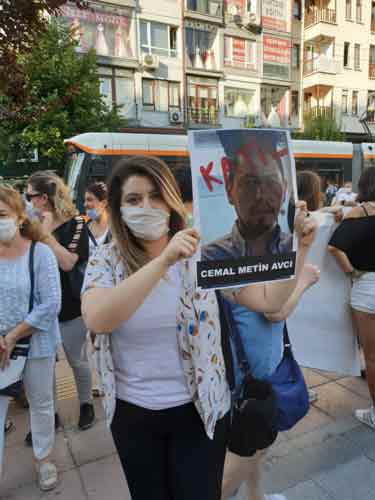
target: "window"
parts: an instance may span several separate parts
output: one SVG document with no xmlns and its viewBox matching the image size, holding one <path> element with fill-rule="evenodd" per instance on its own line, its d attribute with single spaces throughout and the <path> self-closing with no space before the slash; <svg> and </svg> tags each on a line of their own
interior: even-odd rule
<svg viewBox="0 0 375 500">
<path fill-rule="evenodd" d="M 299 92 L 297 91 L 292 91 L 291 96 L 291 115 L 294 116 L 298 116 L 299 114 Z"/>
<path fill-rule="evenodd" d="M 349 52 L 350 46 L 349 42 L 344 42 L 344 62 L 343 60 L 344 67 L 349 67 Z"/>
<path fill-rule="evenodd" d="M 255 41 L 232 37 L 225 37 L 224 42 L 224 64 L 227 66 L 231 66 L 243 68 L 256 68 L 256 43 Z"/>
<path fill-rule="evenodd" d="M 346 18 L 347 20 L 351 20 L 352 18 L 352 4 L 351 0 L 346 0 Z"/>
<path fill-rule="evenodd" d="M 370 124 L 375 122 L 375 92 L 373 91 L 368 91 L 367 110 L 367 120 Z"/>
<path fill-rule="evenodd" d="M 373 1 L 371 5 L 371 32 L 375 32 L 375 2 Z"/>
<path fill-rule="evenodd" d="M 358 115 L 358 91 L 353 91 L 352 94 L 352 115 Z"/>
<path fill-rule="evenodd" d="M 354 66 L 355 70 L 360 70 L 360 46 L 359 44 L 355 44 L 354 49 Z"/>
<path fill-rule="evenodd" d="M 252 111 L 252 106 L 251 106 L 253 95 L 254 97 L 254 91 L 231 88 L 226 87 L 224 93 L 225 111 L 225 115 L 229 117 L 245 117 L 250 115 Z"/>
<path fill-rule="evenodd" d="M 222 16 L 222 6 L 223 4 L 221 0 L 186 0 L 186 6 L 187 10 L 193 11 L 214 16 Z"/>
<path fill-rule="evenodd" d="M 347 114 L 348 112 L 348 92 L 347 90 L 343 90 L 342 93 L 342 97 L 341 110 L 343 114 Z"/>
<path fill-rule="evenodd" d="M 298 20 L 301 20 L 301 0 L 294 0 L 293 5 L 293 17 Z"/>
<path fill-rule="evenodd" d="M 100 92 L 103 99 L 110 109 L 114 105 L 121 106 L 119 113 L 125 117 L 134 117 L 135 113 L 135 95 L 134 74 L 130 71 L 122 69 L 102 66 L 98 68 L 100 84 Z"/>
<path fill-rule="evenodd" d="M 141 48 L 143 52 L 167 56 L 173 57 L 177 57 L 177 27 L 169 26 L 170 25 L 155 22 L 141 21 L 140 24 L 140 32 Z"/>
<path fill-rule="evenodd" d="M 362 22 L 362 0 L 356 0 L 356 22 L 358 23 Z"/>
<path fill-rule="evenodd" d="M 257 0 L 226 0 L 225 4 L 226 6 L 226 12 L 232 15 L 234 14 L 236 15 L 243 16 L 247 12 L 257 14 Z"/>
<path fill-rule="evenodd" d="M 300 67 L 300 45 L 298 44 L 293 44 L 292 51 L 292 68 L 297 69 Z"/>
<path fill-rule="evenodd" d="M 217 70 L 217 58 L 215 44 L 217 32 L 216 30 L 197 29 L 189 27 L 187 27 L 185 31 L 186 35 L 186 47 L 187 65 L 196 69 Z"/>
<path fill-rule="evenodd" d="M 188 110 L 190 123 L 195 124 L 217 125 L 218 121 L 218 106 L 217 95 L 218 97 L 217 83 L 217 79 L 201 78 L 196 77 L 188 79 Z"/>
<path fill-rule="evenodd" d="M 143 109 L 147 111 L 168 112 L 171 108 L 176 109 L 180 109 L 180 82 L 172 82 L 165 80 L 157 80 L 144 78 L 142 81 L 142 97 Z"/>
</svg>

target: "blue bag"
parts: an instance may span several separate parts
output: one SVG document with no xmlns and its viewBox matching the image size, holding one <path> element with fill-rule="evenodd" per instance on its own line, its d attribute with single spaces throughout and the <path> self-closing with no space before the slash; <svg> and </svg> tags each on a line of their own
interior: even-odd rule
<svg viewBox="0 0 375 500">
<path fill-rule="evenodd" d="M 293 355 L 291 344 L 289 338 L 286 323 L 284 326 L 284 354 L 282 360 L 273 374 L 265 379 L 271 384 L 276 397 L 277 413 L 277 429 L 280 431 L 285 431 L 290 429 L 300 420 L 306 415 L 309 409 L 309 403 L 308 390 L 301 370 Z"/>
</svg>

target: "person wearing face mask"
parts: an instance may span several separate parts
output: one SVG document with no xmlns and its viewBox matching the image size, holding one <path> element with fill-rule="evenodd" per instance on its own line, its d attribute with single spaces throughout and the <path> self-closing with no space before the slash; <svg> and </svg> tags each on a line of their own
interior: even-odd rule
<svg viewBox="0 0 375 500">
<path fill-rule="evenodd" d="M 149 498 L 156 500 L 219 500 L 221 496 L 222 475 L 227 442 L 228 419 L 231 400 L 221 343 L 221 332 L 219 310 L 215 292 L 200 293 L 196 289 L 193 257 L 198 247 L 200 237 L 195 229 L 186 229 L 186 213 L 173 175 L 164 162 L 156 158 L 139 156 L 119 161 L 108 182 L 109 217 L 113 238 L 110 243 L 99 247 L 88 263 L 82 294 L 82 313 L 88 329 L 97 333 L 99 366 L 105 394 L 104 403 L 105 411 L 133 500 Z M 263 312 L 276 312 L 282 307 L 295 286 L 295 280 L 244 287 L 235 297 L 246 307 Z M 311 231 L 302 215 L 301 226 L 306 237 L 310 238 Z"/>
<path fill-rule="evenodd" d="M 84 209 L 85 207 L 86 214 L 89 218 L 87 225 L 89 236 L 89 253 L 91 256 L 96 247 L 101 244 L 109 241 L 110 236 L 108 224 L 107 201 L 107 186 L 102 182 L 95 182 L 90 184 L 86 191 L 85 196 Z"/>
<path fill-rule="evenodd" d="M 23 377 L 23 381 L 30 408 L 30 420 L 33 437 L 33 448 L 38 475 L 39 485 L 42 490 L 51 490 L 57 485 L 57 470 L 50 457 L 54 444 L 55 431 L 54 424 L 54 393 L 53 386 L 55 359 L 58 346 L 61 342 L 58 320 L 58 315 L 61 304 L 61 293 L 59 272 L 55 256 L 48 246 L 43 243 L 44 235 L 39 224 L 30 221 L 26 215 L 21 197 L 13 188 L 0 185 L 0 372 L 7 364 L 17 342 L 29 344 L 29 350 Z M 9 401 L 8 396 L 0 395 L 0 477 L 2 468 L 4 445 L 4 428 Z M 34 278 L 33 308 L 29 308 L 31 288 L 29 264 L 32 241 L 35 243 L 33 260 Z"/>
<path fill-rule="evenodd" d="M 32 202 L 34 209 L 38 210 L 46 236 L 46 241 L 55 255 L 59 264 L 62 292 L 62 305 L 59 317 L 63 347 L 69 364 L 73 371 L 80 404 L 80 413 L 78 425 L 80 430 L 88 429 L 94 424 L 95 415 L 92 397 L 92 377 L 87 355 L 86 329 L 81 316 L 81 310 L 80 291 L 83 280 L 84 269 L 89 256 L 89 237 L 84 219 L 79 216 L 70 196 L 68 188 L 60 177 L 50 171 L 40 171 L 34 173 L 28 180 L 26 195 L 27 200 Z M 28 435 L 25 442 L 30 442 L 32 436 Z"/>
</svg>

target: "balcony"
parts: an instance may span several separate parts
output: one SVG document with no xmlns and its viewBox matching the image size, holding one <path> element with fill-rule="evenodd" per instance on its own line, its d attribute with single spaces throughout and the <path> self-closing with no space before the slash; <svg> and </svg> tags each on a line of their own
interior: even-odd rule
<svg viewBox="0 0 375 500">
<path fill-rule="evenodd" d="M 375 63 L 369 63 L 369 78 L 371 79 L 375 79 Z"/>
<path fill-rule="evenodd" d="M 223 0 L 185 0 L 185 10 L 184 14 L 186 18 L 190 18 L 202 21 L 208 21 L 220 24 L 224 23 L 223 22 Z"/>
<path fill-rule="evenodd" d="M 194 128 L 195 127 L 203 127 L 201 128 L 210 127 L 214 127 L 219 125 L 219 110 L 213 107 L 208 108 L 188 107 L 188 116 L 189 126 Z"/>
<path fill-rule="evenodd" d="M 305 25 L 304 36 L 305 40 L 321 39 L 324 38 L 330 39 L 334 39 L 337 35 L 336 10 L 330 9 L 314 9 L 306 12 L 305 17 Z"/>
<path fill-rule="evenodd" d="M 303 73 L 305 77 L 314 73 L 319 73 L 335 74 L 339 73 L 340 67 L 339 62 L 333 59 L 323 55 L 318 56 L 310 60 L 305 60 L 304 63 Z"/>
<path fill-rule="evenodd" d="M 372 17 L 370 26 L 371 32 L 372 33 L 374 33 L 375 35 L 375 18 L 373 18 Z"/>
<path fill-rule="evenodd" d="M 333 118 L 334 114 L 333 113 L 333 108 L 330 106 L 315 106 L 317 107 L 305 108 L 304 112 L 305 116 L 305 117 L 313 119 L 320 118 Z"/>
<path fill-rule="evenodd" d="M 332 9 L 324 8 L 326 9 L 314 9 L 310 12 L 306 12 L 305 19 L 305 29 L 313 25 L 321 22 L 325 23 L 336 24 L 336 10 Z"/>
</svg>

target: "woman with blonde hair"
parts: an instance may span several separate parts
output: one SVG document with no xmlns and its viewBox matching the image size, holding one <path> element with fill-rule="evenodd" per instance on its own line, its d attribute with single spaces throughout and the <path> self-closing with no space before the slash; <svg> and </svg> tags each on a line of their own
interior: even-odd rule
<svg viewBox="0 0 375 500">
<path fill-rule="evenodd" d="M 133 500 L 149 498 L 156 500 L 219 500 L 227 441 L 230 396 L 221 344 L 221 332 L 218 305 L 214 291 L 197 292 L 194 274 L 194 255 L 198 247 L 199 235 L 195 229 L 186 229 L 186 213 L 173 175 L 165 163 L 157 158 L 139 156 L 120 161 L 108 181 L 108 192 L 110 223 L 113 238 L 111 243 L 100 246 L 89 262 L 83 287 L 82 310 L 87 327 L 98 334 L 100 370 L 104 389 L 106 414 Z M 236 294 L 236 300 L 250 308 L 265 312 L 279 311 L 296 284 L 291 281 L 245 287 Z M 311 228 L 301 223 L 302 232 L 310 239 Z"/>
<path fill-rule="evenodd" d="M 61 340 L 58 323 L 58 315 L 61 303 L 61 293 L 59 275 L 56 259 L 49 247 L 44 242 L 44 236 L 40 225 L 27 219 L 21 196 L 13 188 L 2 185 L 0 191 L 0 371 L 6 367 L 16 345 L 25 344 L 28 354 L 23 377 L 24 386 L 29 403 L 31 428 L 34 436 L 33 449 L 37 465 L 40 489 L 45 490 L 53 489 L 57 483 L 57 470 L 50 457 L 54 444 L 54 393 L 53 386 L 55 361 L 57 348 Z M 2 467 L 4 444 L 4 426 L 9 403 L 8 392 L 0 391 L 0 476 Z M 34 286 L 31 285 L 31 268 L 34 272 Z"/>
<path fill-rule="evenodd" d="M 84 219 L 78 215 L 68 190 L 62 179 L 54 173 L 49 171 L 40 171 L 33 174 L 28 180 L 26 198 L 39 213 L 43 228 L 47 236 L 46 242 L 54 253 L 57 259 L 60 271 L 62 294 L 62 306 L 59 318 L 63 345 L 67 359 L 73 371 L 80 404 L 80 414 L 78 426 L 82 430 L 87 429 L 93 425 L 95 419 L 94 408 L 92 402 L 92 380 L 90 368 L 86 353 L 86 329 L 81 316 L 81 310 L 80 291 L 83 279 L 84 270 L 89 254 L 89 242 L 87 230 Z"/>
</svg>

